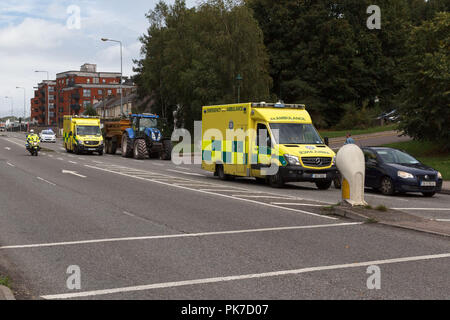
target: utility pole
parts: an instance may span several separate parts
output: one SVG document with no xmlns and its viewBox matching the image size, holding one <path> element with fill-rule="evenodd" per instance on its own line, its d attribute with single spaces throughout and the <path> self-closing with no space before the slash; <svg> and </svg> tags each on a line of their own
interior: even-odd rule
<svg viewBox="0 0 450 320">
<path fill-rule="evenodd" d="M 16 87 L 16 89 L 23 89 L 24 93 L 24 103 L 23 116 L 22 121 L 24 121 L 26 116 L 26 89 L 23 87 Z M 22 128 L 22 123 L 20 123 L 20 131 Z"/>
</svg>

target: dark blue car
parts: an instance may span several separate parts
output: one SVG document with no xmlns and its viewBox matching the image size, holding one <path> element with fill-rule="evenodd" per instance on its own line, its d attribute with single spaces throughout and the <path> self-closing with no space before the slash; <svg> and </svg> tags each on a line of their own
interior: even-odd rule
<svg viewBox="0 0 450 320">
<path fill-rule="evenodd" d="M 437 171 L 421 163 L 410 155 L 402 151 L 396 149 L 383 147 L 362 147 L 365 158 L 366 169 L 365 178 L 365 186 L 376 189 L 387 195 L 391 195 L 397 192 L 403 193 L 406 192 L 420 192 L 427 197 L 432 197 L 436 192 L 440 192 L 442 187 L 442 175 Z"/>
</svg>

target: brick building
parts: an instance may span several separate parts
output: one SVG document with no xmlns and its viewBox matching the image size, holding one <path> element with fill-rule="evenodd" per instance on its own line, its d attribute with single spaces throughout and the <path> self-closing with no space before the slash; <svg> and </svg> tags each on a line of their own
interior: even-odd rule
<svg viewBox="0 0 450 320">
<path fill-rule="evenodd" d="M 48 124 L 46 117 L 46 109 L 47 105 L 46 90 L 48 85 L 50 92 L 49 91 L 50 124 L 56 125 L 62 128 L 64 115 L 82 114 L 88 105 L 92 106 L 101 100 L 114 96 L 120 96 L 120 73 L 106 72 L 97 72 L 95 64 L 84 64 L 79 71 L 68 71 L 56 74 L 56 81 L 52 81 L 48 84 L 44 81 L 35 92 L 35 96 L 31 101 L 32 108 L 31 113 L 32 121 L 36 121 L 40 124 Z M 131 90 L 133 86 L 122 84 L 123 90 Z"/>
</svg>

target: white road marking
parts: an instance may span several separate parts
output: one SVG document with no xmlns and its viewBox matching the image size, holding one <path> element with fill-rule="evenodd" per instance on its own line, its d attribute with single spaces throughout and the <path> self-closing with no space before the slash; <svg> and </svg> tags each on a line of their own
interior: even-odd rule
<svg viewBox="0 0 450 320">
<path fill-rule="evenodd" d="M 206 191 L 203 191 L 198 189 L 194 189 L 187 187 L 164 182 L 152 179 L 134 176 L 115 171 L 110 170 L 103 168 L 88 165 L 84 165 L 90 168 L 112 173 L 129 177 L 143 180 L 161 184 L 178 188 L 207 194 L 217 196 L 234 199 L 235 200 L 243 201 L 269 207 L 291 211 L 305 214 L 331 220 L 337 220 L 339 219 L 327 216 L 309 212 L 302 210 L 285 207 L 270 204 L 253 200 L 247 199 L 240 197 L 235 197 L 228 195 Z"/>
<path fill-rule="evenodd" d="M 7 165 L 13 167 L 14 167 L 16 166 L 12 164 L 8 162 L 7 161 Z"/>
<path fill-rule="evenodd" d="M 104 295 L 131 292 L 168 288 L 226 282 L 233 281 L 256 279 L 294 275 L 313 272 L 334 270 L 365 267 L 373 265 L 381 265 L 429 260 L 436 259 L 441 259 L 450 258 L 450 253 L 444 253 L 442 254 L 428 255 L 378 260 L 344 264 L 320 266 L 270 272 L 250 274 L 199 279 L 180 281 L 153 284 L 100 290 L 61 294 L 49 295 L 44 295 L 40 298 L 51 300 L 52 299 L 63 299 L 78 298 L 92 296 Z"/>
<path fill-rule="evenodd" d="M 402 201 L 406 201 L 406 202 L 410 200 L 408 200 L 396 197 L 379 196 L 365 193 L 365 196 L 367 196 L 381 199 L 386 200 L 390 199 Z"/>
<path fill-rule="evenodd" d="M 450 222 L 450 219 L 435 219 L 435 221 L 444 222 Z"/>
<path fill-rule="evenodd" d="M 157 163 L 152 163 L 153 165 L 158 166 L 165 166 L 165 165 Z"/>
<path fill-rule="evenodd" d="M 64 161 L 64 159 L 62 158 L 57 158 L 57 160 Z"/>
<path fill-rule="evenodd" d="M 69 161 L 69 163 L 73 164 L 77 164 L 77 162 L 73 161 Z"/>
<path fill-rule="evenodd" d="M 68 242 L 46 243 L 39 244 L 19 245 L 6 246 L 0 247 L 0 250 L 13 249 L 18 249 L 33 248 L 62 246 L 75 245 L 112 242 L 137 241 L 148 240 L 170 239 L 175 238 L 182 238 L 203 237 L 219 235 L 225 235 L 249 233 L 253 233 L 277 231 L 297 230 L 336 227 L 351 226 L 363 224 L 362 222 L 354 222 L 352 223 L 341 223 L 331 224 L 315 225 L 301 226 L 279 227 L 268 228 L 250 229 L 226 231 L 195 233 L 172 234 L 168 235 L 146 236 L 136 237 L 114 238 L 98 239 L 94 240 L 72 241 Z M 124 214 L 135 217 L 134 215 L 128 212 L 124 211 Z"/>
<path fill-rule="evenodd" d="M 279 199 L 298 200 L 294 198 L 296 197 L 281 196 L 267 195 L 246 195 L 234 194 L 231 196 L 236 197 L 254 198 L 268 198 Z"/>
<path fill-rule="evenodd" d="M 205 175 L 196 173 L 185 172 L 177 170 L 170 169 L 166 169 L 166 171 L 168 171 L 177 173 L 186 174 L 184 175 L 198 176 L 205 177 Z"/>
<path fill-rule="evenodd" d="M 304 206 L 319 207 L 323 207 L 324 205 L 311 204 L 303 203 L 290 203 L 284 202 L 286 203 L 275 202 L 271 202 L 271 204 L 278 205 L 285 205 L 300 206 Z"/>
<path fill-rule="evenodd" d="M 4 148 L 7 150 L 11 150 L 11 148 L 7 147 Z"/>
<path fill-rule="evenodd" d="M 103 162 L 99 161 L 93 160 L 93 162 L 99 164 L 103 164 Z"/>
<path fill-rule="evenodd" d="M 53 186 L 55 186 L 57 185 L 53 183 L 40 177 L 37 177 L 37 179 L 38 179 Z"/>
<path fill-rule="evenodd" d="M 87 178 L 86 176 L 79 174 L 75 171 L 62 170 L 62 173 L 65 174 L 69 174 L 83 178 Z"/>
<path fill-rule="evenodd" d="M 49 155 L 50 158 L 53 158 L 53 155 Z"/>
<path fill-rule="evenodd" d="M 246 190 L 232 189 L 201 189 L 199 190 L 204 191 L 221 192 L 247 192 Z M 252 192 L 254 192 L 253 190 Z"/>
<path fill-rule="evenodd" d="M 393 208 L 391 209 L 398 210 L 420 210 L 437 211 L 450 211 L 450 208 Z"/>
</svg>

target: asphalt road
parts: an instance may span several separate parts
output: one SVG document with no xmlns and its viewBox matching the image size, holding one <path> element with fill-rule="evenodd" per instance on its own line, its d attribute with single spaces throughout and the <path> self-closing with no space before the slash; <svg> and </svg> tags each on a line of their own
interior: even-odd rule
<svg viewBox="0 0 450 320">
<path fill-rule="evenodd" d="M 52 299 L 405 299 L 449 299 L 450 243 L 448 238 L 374 224 L 364 224 L 322 215 L 321 206 L 339 202 L 340 190 L 319 191 L 311 184 L 291 184 L 284 189 L 276 190 L 247 179 L 223 182 L 206 173 L 197 165 L 178 165 L 158 160 L 138 161 L 117 156 L 77 155 L 64 153 L 60 143 L 42 145 L 53 151 L 43 151 L 38 158 L 29 156 L 24 147 L 24 135 L 10 134 L 0 138 L 0 271 L 10 275 L 19 298 Z M 381 204 L 441 220 L 450 219 L 450 195 L 439 194 L 429 200 L 418 195 L 387 197 L 369 191 L 365 199 L 372 205 Z M 381 269 L 381 289 L 367 289 L 368 269 L 373 264 Z M 79 266 L 82 288 L 74 290 L 67 287 L 69 266 Z"/>
</svg>

